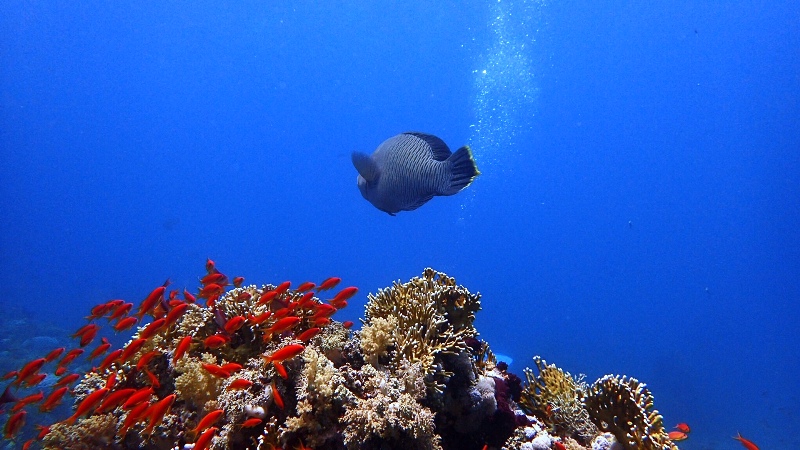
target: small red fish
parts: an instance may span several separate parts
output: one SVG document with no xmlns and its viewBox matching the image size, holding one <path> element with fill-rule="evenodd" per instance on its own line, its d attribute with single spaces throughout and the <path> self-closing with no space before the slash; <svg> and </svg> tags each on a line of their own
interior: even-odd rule
<svg viewBox="0 0 800 450">
<path fill-rule="evenodd" d="M 133 341 L 125 347 L 119 358 L 120 362 L 125 362 L 131 359 L 141 348 L 147 341 L 147 339 L 140 338 Z"/>
<path fill-rule="evenodd" d="M 39 434 L 37 435 L 37 439 L 40 440 L 44 439 L 46 436 L 50 431 L 50 426 L 36 425 L 35 426 L 36 429 L 39 430 Z"/>
<path fill-rule="evenodd" d="M 310 291 L 305 293 L 297 303 L 298 308 L 299 307 L 304 308 L 312 301 L 314 297 L 314 291 Z"/>
<path fill-rule="evenodd" d="M 53 391 L 45 400 L 39 407 L 41 412 L 48 412 L 52 410 L 60 404 L 63 397 L 69 388 L 67 386 L 63 386 Z"/>
<path fill-rule="evenodd" d="M 65 347 L 60 347 L 53 350 L 47 354 L 44 358 L 46 362 L 50 362 L 54 360 L 60 356 L 66 350 Z"/>
<path fill-rule="evenodd" d="M 154 393 L 154 389 L 151 387 L 146 387 L 140 389 L 134 393 L 127 399 L 123 405 L 123 409 L 130 410 L 139 405 L 149 400 Z"/>
<path fill-rule="evenodd" d="M 173 357 L 172 361 L 174 365 L 185 353 L 191 344 L 192 342 L 192 336 L 185 336 L 179 343 L 176 347 Z"/>
<path fill-rule="evenodd" d="M 85 351 L 79 348 L 80 349 L 75 349 L 71 350 L 59 361 L 58 366 L 66 366 L 79 356 Z"/>
<path fill-rule="evenodd" d="M 117 349 L 106 356 L 102 362 L 99 367 L 99 371 L 102 371 L 110 367 L 112 363 L 113 363 L 123 354 L 123 349 Z"/>
<path fill-rule="evenodd" d="M 150 421 L 144 432 L 150 435 L 156 426 L 160 425 L 164 417 L 169 411 L 176 398 L 176 394 L 171 394 L 151 406 L 145 414 L 150 417 Z"/>
<path fill-rule="evenodd" d="M 5 439 L 12 439 L 19 431 L 24 425 L 27 412 L 23 410 L 18 412 L 10 417 L 7 422 L 4 429 L 4 435 Z"/>
<path fill-rule="evenodd" d="M 272 312 L 271 311 L 267 311 L 257 316 L 249 316 L 248 319 L 249 322 L 255 325 L 258 325 L 262 323 L 271 316 Z"/>
<path fill-rule="evenodd" d="M 130 316 L 122 319 L 117 322 L 113 327 L 117 332 L 129 329 L 138 322 L 137 317 Z"/>
<path fill-rule="evenodd" d="M 306 330 L 296 337 L 299 340 L 307 343 L 310 340 L 314 337 L 321 332 L 321 328 L 315 327 Z"/>
<path fill-rule="evenodd" d="M 258 418 L 250 418 L 241 424 L 241 427 L 245 428 L 249 428 L 257 426 L 262 423 L 263 420 Z"/>
<path fill-rule="evenodd" d="M 329 304 L 321 304 L 317 306 L 315 311 L 314 318 L 325 317 L 329 317 L 333 315 L 337 310 L 337 308 Z"/>
<path fill-rule="evenodd" d="M 226 363 L 219 367 L 224 371 L 232 374 L 242 369 L 243 367 L 242 365 L 235 363 L 230 362 L 232 363 Z"/>
<path fill-rule="evenodd" d="M 233 283 L 234 287 L 238 288 L 241 287 L 241 286 L 244 281 L 244 277 L 238 276 L 233 279 Z"/>
<path fill-rule="evenodd" d="M 303 352 L 305 348 L 302 344 L 289 344 L 268 356 L 262 355 L 266 362 L 268 363 L 276 361 L 281 362 L 294 357 Z"/>
<path fill-rule="evenodd" d="M 688 436 L 685 432 L 681 431 L 670 431 L 668 434 L 669 439 L 672 441 L 680 441 L 684 440 L 688 438 Z"/>
<path fill-rule="evenodd" d="M 342 326 L 347 329 L 351 328 L 354 324 L 354 322 L 352 321 L 346 321 L 342 323 Z"/>
<path fill-rule="evenodd" d="M 126 388 L 110 393 L 98 407 L 95 411 L 96 414 L 101 414 L 112 410 L 122 405 L 132 394 L 136 392 L 136 389 L 132 388 Z"/>
<path fill-rule="evenodd" d="M 314 318 L 313 322 L 313 326 L 320 327 L 331 324 L 331 319 L 327 317 L 317 317 L 319 318 Z"/>
<path fill-rule="evenodd" d="M 73 425 L 78 418 L 88 413 L 105 397 L 109 390 L 108 388 L 102 388 L 93 392 L 84 398 L 78 406 L 75 413 L 72 416 L 65 420 L 66 424 Z"/>
<path fill-rule="evenodd" d="M 355 295 L 358 291 L 358 287 L 347 287 L 342 290 L 338 293 L 336 295 L 332 301 L 348 300 Z"/>
<path fill-rule="evenodd" d="M 136 315 L 140 320 L 144 315 L 148 313 L 155 308 L 156 305 L 162 301 L 167 286 L 169 285 L 170 281 L 168 278 L 163 285 L 154 289 L 142 302 Z"/>
<path fill-rule="evenodd" d="M 139 338 L 148 339 L 160 331 L 161 327 L 162 329 L 168 320 L 164 318 L 160 318 L 147 325 L 139 334 Z"/>
<path fill-rule="evenodd" d="M 137 370 L 141 370 L 146 367 L 149 363 L 154 357 L 162 354 L 160 350 L 153 350 L 141 356 L 136 366 Z"/>
<path fill-rule="evenodd" d="M 195 303 L 196 301 L 196 297 L 189 292 L 185 289 L 184 289 L 183 293 L 185 300 L 189 303 Z"/>
<path fill-rule="evenodd" d="M 305 282 L 296 288 L 296 292 L 302 293 L 308 291 L 312 289 L 316 286 L 315 283 L 311 282 Z"/>
<path fill-rule="evenodd" d="M 18 371 L 14 370 L 7 373 L 1 378 L 4 380 L 8 380 L 8 379 L 16 377 L 18 375 Z"/>
<path fill-rule="evenodd" d="M 200 281 L 202 285 L 207 286 L 211 284 L 216 284 L 221 286 L 228 284 L 228 278 L 223 274 L 218 272 L 214 272 L 207 275 L 203 277 Z"/>
<path fill-rule="evenodd" d="M 27 387 L 32 387 L 37 385 L 47 377 L 47 373 L 38 373 L 40 374 L 36 374 L 32 375 L 23 381 L 22 386 Z"/>
<path fill-rule="evenodd" d="M 224 329 L 228 334 L 232 334 L 239 330 L 242 327 L 246 320 L 243 316 L 235 316 L 227 321 L 225 324 Z"/>
<path fill-rule="evenodd" d="M 210 443 L 218 430 L 218 428 L 214 427 L 210 427 L 203 432 L 198 438 L 194 444 L 193 450 L 207 450 Z"/>
<path fill-rule="evenodd" d="M 675 429 L 688 434 L 691 430 L 688 424 L 684 423 L 678 423 L 675 427 Z"/>
<path fill-rule="evenodd" d="M 285 281 L 276 287 L 273 291 L 278 295 L 282 294 L 287 291 L 290 287 L 291 286 L 291 282 L 289 281 Z"/>
<path fill-rule="evenodd" d="M 223 370 L 220 366 L 213 364 L 201 363 L 202 367 L 212 375 L 221 378 L 227 378 L 232 374 L 228 371 Z"/>
<path fill-rule="evenodd" d="M 274 381 L 271 385 L 273 396 L 275 403 L 280 409 L 284 409 L 285 408 L 285 404 L 279 392 L 276 387 Z"/>
<path fill-rule="evenodd" d="M 246 389 L 253 385 L 252 381 L 244 379 L 239 378 L 232 381 L 225 390 L 237 390 Z"/>
<path fill-rule="evenodd" d="M 218 296 L 224 292 L 224 288 L 220 285 L 215 283 L 211 283 L 203 287 L 200 291 L 197 297 L 200 298 L 204 298 L 209 299 Z"/>
<path fill-rule="evenodd" d="M 215 267 L 215 262 L 209 258 L 208 257 L 206 263 L 205 267 L 207 271 L 207 273 L 211 273 L 215 272 L 216 268 Z"/>
<path fill-rule="evenodd" d="M 145 367 L 144 371 L 148 378 L 151 386 L 155 389 L 161 388 L 160 387 L 160 382 L 157 376 L 147 369 Z"/>
<path fill-rule="evenodd" d="M 273 290 L 261 294 L 257 303 L 258 304 L 265 304 L 269 303 L 275 298 L 279 295 L 277 291 Z"/>
<path fill-rule="evenodd" d="M 128 314 L 131 310 L 133 306 L 133 303 L 124 303 L 117 307 L 114 311 L 111 316 L 109 316 L 108 320 L 111 321 L 118 319 Z"/>
<path fill-rule="evenodd" d="M 189 304 L 187 303 L 182 303 L 175 306 L 167 315 L 165 321 L 165 325 L 168 326 L 174 323 L 185 313 L 188 308 Z"/>
<path fill-rule="evenodd" d="M 224 412 L 221 408 L 208 413 L 199 421 L 197 426 L 190 432 L 196 434 L 208 428 L 212 425 L 221 417 Z"/>
<path fill-rule="evenodd" d="M 237 294 L 237 301 L 242 302 L 248 301 L 253 297 L 250 293 L 246 291 L 243 291 Z"/>
<path fill-rule="evenodd" d="M 295 316 L 289 316 L 281 319 L 276 322 L 268 329 L 271 334 L 279 334 L 295 326 L 300 323 L 301 319 Z"/>
<path fill-rule="evenodd" d="M 18 400 L 14 406 L 11 409 L 12 413 L 20 410 L 29 404 L 35 403 L 40 401 L 44 399 L 44 395 L 41 391 L 38 393 L 29 395 Z"/>
<path fill-rule="evenodd" d="M 23 381 L 36 374 L 43 365 L 47 362 L 45 358 L 41 358 L 31 361 L 24 366 L 18 371 L 16 380 L 12 384 L 19 385 Z"/>
<path fill-rule="evenodd" d="M 208 337 L 203 341 L 205 347 L 213 349 L 218 348 L 226 344 L 231 339 L 226 336 L 217 334 Z"/>
<path fill-rule="evenodd" d="M 737 440 L 748 450 L 759 450 L 759 448 L 756 444 L 749 440 L 745 438 L 739 433 L 738 432 L 736 437 L 733 437 L 733 439 Z"/>
<path fill-rule="evenodd" d="M 54 372 L 54 374 L 58 377 L 59 377 L 65 374 L 68 369 L 67 368 L 62 366 L 58 366 Z"/>
<path fill-rule="evenodd" d="M 323 281 L 317 288 L 318 291 L 322 291 L 331 289 L 335 287 L 341 282 L 341 278 L 337 277 L 330 277 Z"/>
<path fill-rule="evenodd" d="M 64 386 L 68 385 L 73 382 L 78 380 L 81 376 L 80 374 L 74 374 L 74 373 L 65 376 L 61 378 L 56 382 L 54 386 Z"/>
<path fill-rule="evenodd" d="M 113 388 L 116 383 L 116 372 L 111 372 L 108 377 L 106 381 L 105 387 L 109 389 L 110 390 L 114 389 Z"/>
<path fill-rule="evenodd" d="M 123 425 L 120 430 L 119 435 L 124 437 L 126 434 L 128 429 L 132 426 L 139 422 L 144 417 L 146 413 L 149 409 L 151 405 L 147 402 L 141 402 L 131 409 L 131 410 L 127 415 Z"/>
<path fill-rule="evenodd" d="M 277 361 L 273 361 L 272 363 L 274 368 L 281 378 L 286 379 L 288 379 L 288 373 L 285 367 L 283 364 Z"/>
<path fill-rule="evenodd" d="M 554 441 L 553 444 L 554 448 L 557 450 L 567 450 L 567 448 L 562 442 L 558 441 Z"/>
<path fill-rule="evenodd" d="M 105 342 L 93 350 L 89 356 L 88 359 L 90 361 L 106 352 L 111 346 L 110 342 Z"/>
</svg>

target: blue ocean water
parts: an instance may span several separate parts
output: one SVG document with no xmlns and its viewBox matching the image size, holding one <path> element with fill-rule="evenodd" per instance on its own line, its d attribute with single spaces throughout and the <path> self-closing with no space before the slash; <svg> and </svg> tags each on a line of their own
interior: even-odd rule
<svg viewBox="0 0 800 450">
<path fill-rule="evenodd" d="M 169 277 L 175 286 L 195 288 L 207 256 L 223 271 L 255 283 L 316 280 L 335 275 L 362 290 L 339 319 L 358 320 L 369 292 L 417 275 L 429 265 L 484 296 L 476 327 L 495 350 L 513 359 L 511 370 L 520 374 L 535 354 L 591 381 L 607 373 L 626 374 L 647 382 L 668 425 L 688 421 L 694 430 L 681 449 L 741 449 L 730 437 L 738 431 L 764 448 L 797 448 L 800 328 L 800 11 L 793 2 L 575 2 L 515 1 L 455 2 L 234 2 L 39 2 L 12 0 L 0 4 L 0 302 L 15 332 L 0 343 L 7 357 L 20 341 L 79 327 L 91 306 L 116 296 L 136 302 Z M 410 129 L 436 134 L 455 148 L 470 143 L 482 175 L 459 196 L 434 199 L 418 210 L 390 217 L 360 198 L 349 153 L 370 152 L 385 138 Z"/>
</svg>

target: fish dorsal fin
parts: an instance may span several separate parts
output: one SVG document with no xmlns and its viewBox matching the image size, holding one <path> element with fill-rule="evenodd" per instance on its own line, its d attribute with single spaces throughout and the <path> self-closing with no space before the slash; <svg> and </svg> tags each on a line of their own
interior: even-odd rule
<svg viewBox="0 0 800 450">
<path fill-rule="evenodd" d="M 353 164 L 361 176 L 369 183 L 374 183 L 379 177 L 380 171 L 378 166 L 371 156 L 360 152 L 353 152 L 351 156 Z"/>
<path fill-rule="evenodd" d="M 452 153 L 444 141 L 437 137 L 432 135 L 416 132 L 406 132 L 405 134 L 417 137 L 425 141 L 431 148 L 433 154 L 433 158 L 438 161 L 445 161 Z"/>
</svg>

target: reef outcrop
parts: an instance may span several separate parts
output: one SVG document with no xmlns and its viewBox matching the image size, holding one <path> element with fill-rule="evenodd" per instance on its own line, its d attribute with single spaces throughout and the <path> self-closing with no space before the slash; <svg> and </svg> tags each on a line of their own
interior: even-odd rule
<svg viewBox="0 0 800 450">
<path fill-rule="evenodd" d="M 357 290 L 346 287 L 333 296 L 326 289 L 339 281 L 325 280 L 322 290 L 307 282 L 292 290 L 289 284 L 242 286 L 242 279 L 234 279 L 233 287 L 211 263 L 197 297 L 207 301 L 204 307 L 188 292 L 183 299 L 159 287 L 140 305 L 138 315 L 144 319 L 125 346 L 116 352 L 109 348 L 107 360 L 77 380 L 73 417 L 53 423 L 37 445 L 49 449 L 203 449 L 367 449 L 471 450 L 494 449 L 585 449 L 599 447 L 649 450 L 673 449 L 649 391 L 633 378 L 607 376 L 590 385 L 537 357 L 533 369 L 525 369 L 525 382 L 495 358 L 488 343 L 480 340 L 474 322 L 482 297 L 457 284 L 454 278 L 428 268 L 420 276 L 369 295 L 361 330 L 351 331 L 350 324 L 331 319 Z M 114 315 L 118 305 L 92 311 L 98 321 Z M 121 313 L 113 319 L 118 323 L 128 315 Z"/>
</svg>

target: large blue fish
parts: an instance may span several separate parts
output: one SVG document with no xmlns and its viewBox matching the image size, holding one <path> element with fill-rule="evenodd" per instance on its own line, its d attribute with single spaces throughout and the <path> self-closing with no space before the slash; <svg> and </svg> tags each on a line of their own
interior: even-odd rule
<svg viewBox="0 0 800 450">
<path fill-rule="evenodd" d="M 383 142 L 372 155 L 356 152 L 352 153 L 352 161 L 358 172 L 357 183 L 362 196 L 380 210 L 393 215 L 400 211 L 410 211 L 418 208 L 435 196 L 445 196 L 454 195 L 466 187 L 480 174 L 478 170 L 469 147 L 465 145 L 452 154 L 444 141 L 435 136 L 416 132 L 407 132 L 392 137 Z"/>
</svg>

